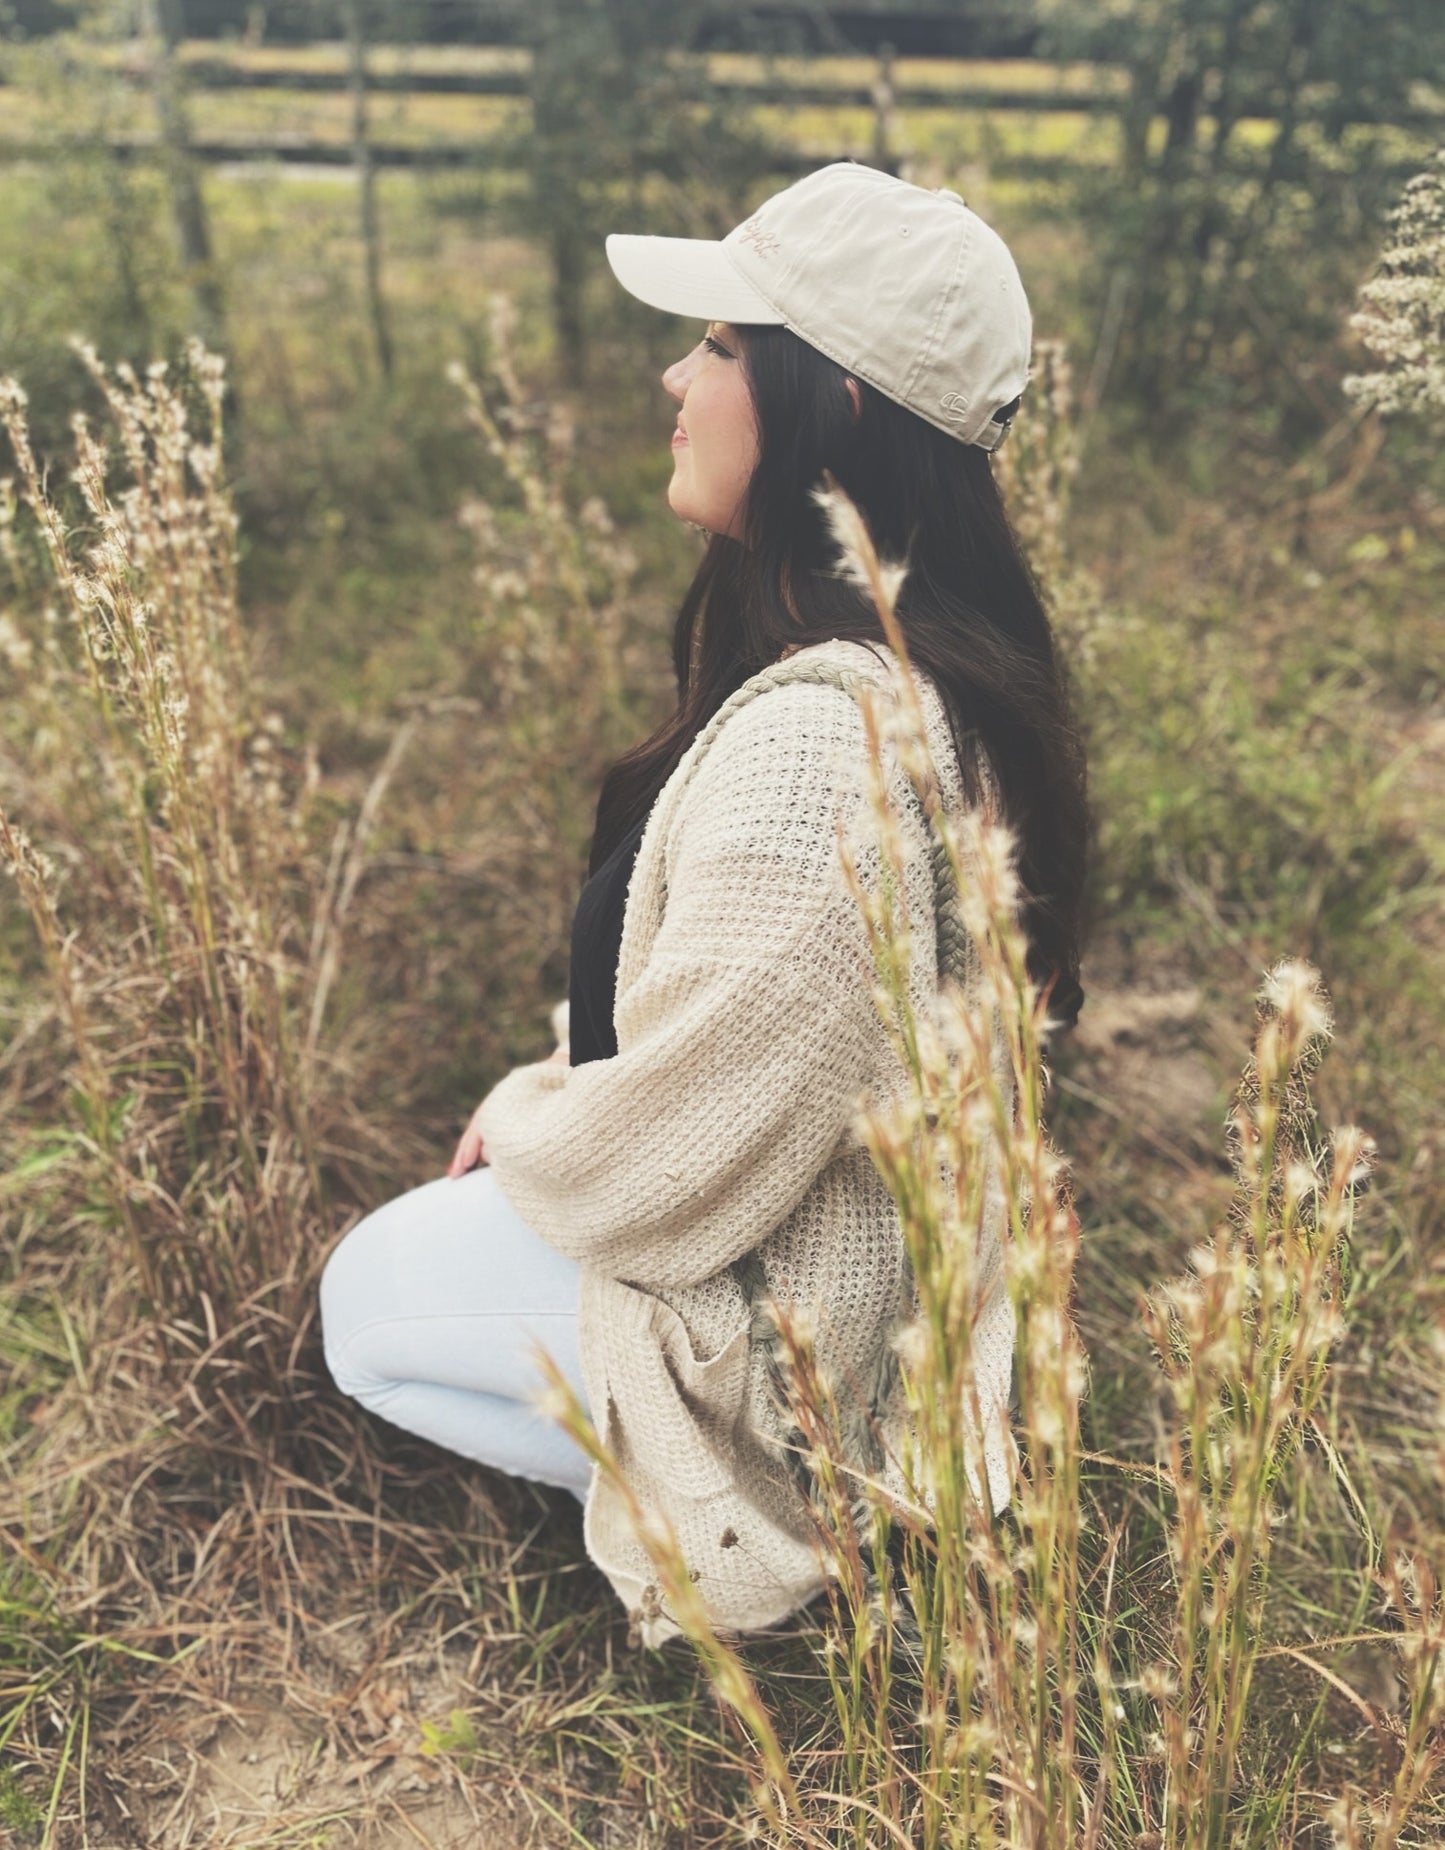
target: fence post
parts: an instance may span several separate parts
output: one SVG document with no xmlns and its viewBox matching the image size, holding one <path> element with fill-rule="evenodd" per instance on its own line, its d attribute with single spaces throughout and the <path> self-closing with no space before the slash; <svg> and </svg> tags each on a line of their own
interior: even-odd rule
<svg viewBox="0 0 1445 1850">
<path fill-rule="evenodd" d="M 878 48 L 878 71 L 872 86 L 874 112 L 872 162 L 879 169 L 890 172 L 896 171 L 893 143 L 896 126 L 896 94 L 893 75 L 896 53 L 893 45 L 885 40 Z"/>
</svg>

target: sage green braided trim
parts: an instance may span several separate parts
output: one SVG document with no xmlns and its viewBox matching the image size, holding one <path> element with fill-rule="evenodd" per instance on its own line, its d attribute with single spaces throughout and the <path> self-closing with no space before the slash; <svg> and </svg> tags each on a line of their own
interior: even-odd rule
<svg viewBox="0 0 1445 1850">
<path fill-rule="evenodd" d="M 974 949 L 972 939 L 964 919 L 951 863 L 945 843 L 935 829 L 930 828 L 930 854 L 933 868 L 935 901 L 935 926 L 939 977 L 962 983 L 972 968 Z"/>
</svg>

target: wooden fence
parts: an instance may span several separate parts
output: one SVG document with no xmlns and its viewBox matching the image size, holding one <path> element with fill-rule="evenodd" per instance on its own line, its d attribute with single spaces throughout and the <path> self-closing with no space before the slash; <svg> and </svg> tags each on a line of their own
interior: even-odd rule
<svg viewBox="0 0 1445 1850">
<path fill-rule="evenodd" d="M 1117 114 L 1126 98 L 1126 75 L 1114 67 L 950 59 L 944 68 L 972 73 L 960 81 L 901 80 L 890 48 L 874 63 L 859 59 L 717 59 L 712 85 L 720 95 L 746 107 L 867 110 L 871 115 L 870 158 L 888 165 L 900 114 L 910 111 L 943 111 L 972 116 L 1035 114 L 1099 118 Z M 242 47 L 228 53 L 192 41 L 177 58 L 197 107 L 190 152 L 203 163 L 256 162 L 341 167 L 353 164 L 355 144 L 345 133 L 329 139 L 302 131 L 221 135 L 205 133 L 205 96 L 230 92 L 337 95 L 354 88 L 343 46 L 266 48 L 265 54 Z M 439 69 L 413 48 L 373 47 L 364 89 L 385 97 L 464 97 L 527 100 L 531 91 L 528 59 L 513 48 L 464 48 Z M 412 169 L 498 168 L 509 164 L 510 153 L 496 139 L 414 138 L 397 140 L 373 129 L 368 138 L 369 156 L 376 167 Z M 64 142 L 63 134 L 6 132 L 0 109 L 0 161 L 47 158 Z M 153 76 L 141 47 L 96 59 L 98 68 L 139 89 L 149 87 Z M 136 133 L 113 136 L 107 144 L 120 158 L 143 161 L 160 157 L 159 136 Z M 1391 125 L 1438 132 L 1445 110 L 1436 96 Z M 819 150 L 781 151 L 774 165 L 780 173 L 807 171 L 818 162 Z M 1014 155 L 1009 167 L 1050 174 L 1069 164 L 1059 156 Z M 1265 98 L 1247 114 L 1267 122 L 1273 114 Z M 468 56 L 491 60 L 491 68 L 464 68 Z M 835 71 L 828 80 L 805 74 L 810 67 Z M 0 62 L 0 90 L 8 81 Z"/>
</svg>

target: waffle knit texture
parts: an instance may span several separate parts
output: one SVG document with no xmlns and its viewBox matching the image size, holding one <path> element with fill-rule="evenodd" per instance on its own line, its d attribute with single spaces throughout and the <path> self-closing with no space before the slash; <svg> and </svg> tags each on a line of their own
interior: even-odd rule
<svg viewBox="0 0 1445 1850">
<path fill-rule="evenodd" d="M 858 1106 L 896 1095 L 905 1079 L 878 1011 L 863 916 L 843 874 L 839 832 L 866 890 L 878 892 L 884 866 L 867 789 L 867 746 L 859 702 L 843 687 L 787 678 L 776 664 L 733 695 L 680 761 L 651 809 L 629 886 L 616 986 L 617 1056 L 572 1069 L 548 1061 L 515 1069 L 483 1101 L 479 1128 L 503 1192 L 542 1239 L 580 1262 L 580 1355 L 593 1421 L 645 1513 L 670 1523 L 714 1624 L 727 1633 L 767 1628 L 815 1596 L 826 1583 L 815 1520 L 788 1460 L 769 1356 L 742 1278 L 762 1279 L 776 1301 L 806 1311 L 861 1468 L 894 1475 L 908 1420 L 890 1345 L 916 1301 L 896 1208 L 859 1137 Z M 974 1339 L 990 1500 L 996 1511 L 1011 1497 L 1013 1446 L 1006 1426 L 1015 1322 L 1002 1275 L 1003 1207 L 996 1199 L 977 1260 L 985 1290 Z M 587 1549 L 626 1604 L 642 1642 L 657 1645 L 677 1631 L 617 1490 L 595 1469 L 583 1523 Z M 938 994 L 931 835 L 906 773 L 889 750 L 889 797 L 905 843 L 903 895 L 912 934 L 911 1004 L 924 1017 Z M 888 694 L 898 669 L 886 647 L 834 640 L 797 651 L 780 669 L 840 668 Z M 944 706 L 930 680 L 917 676 L 944 807 L 956 813 L 965 800 Z M 963 986 L 980 980 L 970 958 Z"/>
</svg>

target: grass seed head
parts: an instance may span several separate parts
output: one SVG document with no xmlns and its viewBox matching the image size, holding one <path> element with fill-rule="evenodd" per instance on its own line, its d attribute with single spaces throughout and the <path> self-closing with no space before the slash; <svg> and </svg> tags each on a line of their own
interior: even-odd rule
<svg viewBox="0 0 1445 1850">
<path fill-rule="evenodd" d="M 1267 975 L 1260 991 L 1260 1001 L 1274 1011 L 1277 1018 L 1277 1051 L 1279 1060 L 1288 1071 L 1295 1066 L 1306 1048 L 1329 1039 L 1333 1026 L 1331 1010 L 1317 969 L 1303 960 L 1285 959 L 1276 964 Z"/>
</svg>

